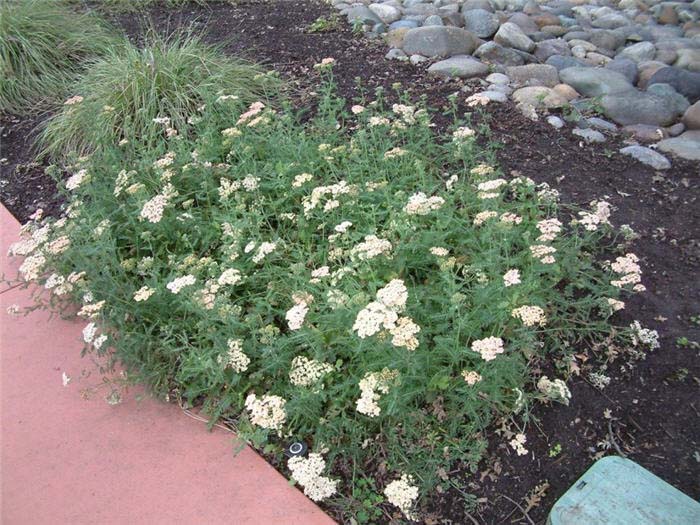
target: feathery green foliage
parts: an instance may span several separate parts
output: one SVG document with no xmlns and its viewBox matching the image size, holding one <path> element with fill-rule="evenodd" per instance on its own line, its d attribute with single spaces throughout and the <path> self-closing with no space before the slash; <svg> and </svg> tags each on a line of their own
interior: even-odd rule
<svg viewBox="0 0 700 525">
<path fill-rule="evenodd" d="M 151 33 L 142 49 L 127 42 L 108 51 L 106 55 L 92 64 L 75 88 L 74 94 L 84 97 L 79 103 L 67 105 L 49 120 L 42 136 L 43 151 L 56 158 L 70 153 L 83 154 L 93 150 L 97 144 L 116 143 L 126 140 L 148 146 L 153 145 L 163 134 L 167 128 L 176 129 L 182 135 L 189 129 L 188 116 L 193 115 L 201 104 L 220 95 L 239 97 L 242 103 L 268 98 L 276 93 L 280 83 L 274 76 L 264 73 L 255 65 L 225 56 L 218 48 L 203 43 L 196 35 L 180 33 L 165 38 Z M 170 119 L 168 127 L 153 121 L 161 118 Z"/>
<path fill-rule="evenodd" d="M 656 346 L 656 334 L 635 323 L 629 330 L 615 327 L 611 318 L 628 292 L 638 288 L 641 271 L 624 238 L 608 223 L 609 205 L 601 201 L 589 212 L 558 204 L 554 190 L 521 176 L 507 179 L 480 149 L 473 131 L 456 117 L 450 134 L 435 134 L 429 111 L 405 103 L 386 108 L 381 94 L 346 113 L 330 84 L 321 84 L 318 112 L 308 121 L 283 104 L 274 110 L 261 102 L 216 96 L 193 110 L 189 136 L 162 137 L 152 149 L 107 141 L 71 168 L 72 176 L 60 186 L 69 201 L 65 218 L 26 225 L 26 238 L 10 251 L 27 256 L 19 272 L 52 291 L 51 304 L 55 308 L 81 301 L 86 352 L 124 364 L 132 380 L 146 381 L 157 393 L 178 398 L 182 404 L 202 403 L 206 414 L 236 421 L 238 435 L 281 462 L 290 439 L 305 440 L 313 454 L 287 461 L 291 474 L 310 497 L 343 508 L 343 522 L 379 522 L 385 498 L 412 519 L 435 491 L 460 485 L 446 474 L 454 467 L 476 469 L 490 439 L 525 455 L 530 409 L 537 402 L 568 402 L 571 395 L 563 381 L 572 373 L 585 373 L 578 353 L 600 345 L 606 360 L 618 355 L 639 356 Z M 504 424 L 497 436 L 487 430 L 498 417 Z M 588 377 L 607 380 L 589 367 Z M 618 255 L 612 264 L 600 258 Z"/>
<path fill-rule="evenodd" d="M 30 113 L 38 111 L 62 99 L 66 94 L 71 83 L 75 81 L 88 60 L 98 56 L 115 43 L 115 39 L 102 21 L 92 14 L 75 12 L 59 0 L 4 0 L 0 5 L 0 110 L 17 113 Z"/>
</svg>

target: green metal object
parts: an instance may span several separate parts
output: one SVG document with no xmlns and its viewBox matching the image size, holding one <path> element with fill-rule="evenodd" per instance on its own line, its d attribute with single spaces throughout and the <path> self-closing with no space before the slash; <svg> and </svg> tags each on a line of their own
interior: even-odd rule
<svg viewBox="0 0 700 525">
<path fill-rule="evenodd" d="M 547 525 L 700 525 L 700 504 L 653 474 L 630 460 L 614 456 L 609 456 L 599 460 L 554 504 L 547 521 Z"/>
</svg>

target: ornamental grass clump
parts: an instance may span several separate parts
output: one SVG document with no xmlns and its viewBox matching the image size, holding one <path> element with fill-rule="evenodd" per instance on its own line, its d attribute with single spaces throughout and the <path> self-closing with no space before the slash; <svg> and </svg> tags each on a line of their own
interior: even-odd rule
<svg viewBox="0 0 700 525">
<path fill-rule="evenodd" d="M 99 18 L 89 13 L 81 13 L 71 9 L 63 0 L 4 0 L 0 5 L 0 111 L 21 114 L 38 112 L 64 100 L 71 86 L 77 79 L 89 61 L 103 54 L 118 41 Z"/>
<path fill-rule="evenodd" d="M 212 419 L 235 420 L 238 434 L 282 463 L 286 445 L 297 439 L 309 445 L 310 455 L 283 463 L 309 496 L 335 506 L 348 519 L 371 520 L 362 501 L 384 502 L 385 511 L 417 520 L 434 492 L 460 483 L 447 475 L 453 468 L 475 469 L 489 442 L 502 441 L 513 453 L 527 455 L 528 411 L 534 402 L 571 401 L 565 381 L 578 367 L 576 354 L 598 343 L 641 351 L 652 338 L 639 330 L 614 328 L 610 319 L 616 307 L 640 280 L 619 278 L 639 268 L 604 260 L 599 254 L 626 254 L 606 215 L 582 224 L 577 211 L 557 204 L 556 192 L 525 177 L 503 175 L 476 146 L 474 133 L 458 120 L 449 136 L 435 135 L 429 111 L 405 103 L 386 107 L 381 96 L 346 113 L 327 85 L 323 90 L 316 115 L 304 124 L 290 108 L 273 109 L 263 101 L 225 100 L 215 96 L 182 116 L 194 122 L 187 139 L 163 135 L 155 146 L 126 152 L 115 137 L 72 167 L 75 178 L 65 188 L 68 204 L 62 219 L 35 220 L 24 227 L 24 239 L 10 250 L 26 257 L 20 273 L 53 292 L 45 299 L 54 309 L 78 301 L 87 324 L 86 350 L 123 365 L 133 380 L 146 381 L 155 392 L 187 404 L 201 403 Z M 489 425 L 497 419 L 506 422 L 509 432 L 489 433 Z M 371 487 L 372 497 L 352 498 Z"/>
<path fill-rule="evenodd" d="M 265 73 L 256 66 L 242 60 L 224 55 L 219 48 L 203 43 L 199 37 L 188 33 L 176 33 L 166 38 L 151 32 L 146 38 L 142 48 L 125 41 L 121 45 L 113 47 L 102 57 L 90 65 L 81 79 L 73 88 L 72 95 L 64 104 L 61 110 L 50 118 L 41 136 L 43 152 L 55 158 L 87 154 L 104 143 L 120 143 L 128 149 L 153 146 L 163 137 L 186 136 L 193 123 L 199 116 L 198 108 L 210 101 L 240 101 L 246 104 L 262 99 L 266 102 L 277 94 L 280 83 L 275 76 Z"/>
</svg>

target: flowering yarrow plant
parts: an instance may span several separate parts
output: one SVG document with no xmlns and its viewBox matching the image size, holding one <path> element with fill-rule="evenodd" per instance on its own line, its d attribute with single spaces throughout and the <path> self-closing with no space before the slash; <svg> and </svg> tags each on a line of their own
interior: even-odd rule
<svg viewBox="0 0 700 525">
<path fill-rule="evenodd" d="M 604 340 L 613 333 L 609 318 L 624 305 L 624 294 L 642 284 L 639 259 L 627 251 L 616 251 L 608 264 L 597 259 L 603 240 L 612 230 L 608 207 L 600 201 L 584 213 L 559 205 L 553 188 L 538 187 L 526 177 L 505 175 L 476 152 L 475 131 L 458 121 L 444 140 L 436 140 L 428 111 L 404 101 L 384 111 L 381 101 L 358 104 L 346 116 L 335 99 L 324 98 L 318 116 L 301 125 L 293 114 L 262 101 L 251 105 L 226 94 L 226 99 L 208 101 L 196 115 L 191 136 L 164 137 L 157 149 L 134 152 L 117 144 L 108 144 L 71 168 L 72 181 L 60 184 L 68 201 L 61 219 L 34 217 L 9 253 L 24 258 L 19 271 L 25 281 L 35 281 L 56 308 L 75 301 L 85 322 L 84 341 L 90 352 L 108 354 L 164 396 L 174 392 L 186 402 L 203 402 L 207 413 L 235 419 L 239 436 L 272 454 L 281 454 L 283 439 L 295 436 L 325 452 L 288 460 L 291 475 L 317 502 L 354 488 L 339 483 L 334 476 L 354 465 L 409 519 L 419 516 L 421 499 L 440 483 L 438 472 L 464 460 L 475 466 L 490 438 L 486 428 L 496 415 L 514 416 L 534 400 L 567 399 L 564 380 L 533 377 L 543 362 L 555 362 L 565 371 L 582 339 L 577 327 L 587 325 L 586 341 Z M 635 325 L 618 331 L 634 346 L 653 349 L 658 343 L 651 332 Z M 504 439 L 516 453 L 526 452 L 524 432 Z M 403 474 L 392 481 L 372 470 L 381 463 Z M 449 446 L 424 446 L 427 436 Z M 317 72 L 326 75 L 333 66 L 328 60 Z M 354 129 L 336 128 L 349 117 Z"/>
</svg>

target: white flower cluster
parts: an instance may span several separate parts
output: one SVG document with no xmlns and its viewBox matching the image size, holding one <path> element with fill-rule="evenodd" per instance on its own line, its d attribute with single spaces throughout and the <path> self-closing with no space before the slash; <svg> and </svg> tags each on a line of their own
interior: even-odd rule
<svg viewBox="0 0 700 525">
<path fill-rule="evenodd" d="M 443 247 L 431 247 L 430 249 L 430 253 L 435 256 L 438 257 L 445 257 L 449 254 L 449 250 Z"/>
<path fill-rule="evenodd" d="M 310 453 L 307 458 L 299 456 L 290 458 L 288 462 L 288 466 L 291 472 L 291 478 L 304 487 L 304 494 L 314 501 L 321 501 L 335 494 L 337 491 L 338 480 L 332 480 L 328 477 L 321 475 L 327 466 L 320 453 Z"/>
<path fill-rule="evenodd" d="M 421 192 L 417 192 L 410 197 L 404 209 L 405 212 L 410 215 L 426 215 L 435 210 L 439 209 L 445 202 L 443 198 L 438 196 L 427 197 L 425 193 Z"/>
<path fill-rule="evenodd" d="M 295 177 L 292 183 L 292 187 L 300 187 L 307 182 L 311 181 L 313 179 L 313 175 L 309 173 L 302 173 L 300 174 L 295 176 Z"/>
<path fill-rule="evenodd" d="M 474 226 L 479 226 L 489 219 L 498 216 L 497 212 L 493 211 L 484 211 L 477 213 L 473 221 Z"/>
<path fill-rule="evenodd" d="M 503 340 L 499 337 L 488 337 L 483 339 L 474 341 L 471 346 L 472 351 L 479 353 L 484 361 L 490 361 L 496 358 L 497 355 L 504 352 Z"/>
<path fill-rule="evenodd" d="M 636 346 L 640 343 L 648 346 L 651 351 L 660 347 L 659 339 L 659 335 L 657 331 L 645 328 L 643 328 L 639 322 L 635 320 L 630 326 L 634 346 Z"/>
<path fill-rule="evenodd" d="M 261 112 L 265 108 L 265 104 L 259 101 L 252 103 L 249 107 L 247 111 L 241 114 L 236 124 L 237 126 L 247 122 L 250 127 L 250 120 Z"/>
<path fill-rule="evenodd" d="M 261 243 L 252 259 L 254 263 L 258 264 L 263 261 L 266 256 L 275 251 L 277 244 L 276 242 L 266 242 Z M 244 249 L 245 253 L 249 253 L 255 247 L 255 243 L 251 242 Z"/>
<path fill-rule="evenodd" d="M 161 169 L 167 168 L 173 164 L 176 156 L 175 152 L 169 152 L 163 157 L 159 159 L 154 162 L 154 167 Z"/>
<path fill-rule="evenodd" d="M 486 164 L 480 164 L 470 170 L 470 174 L 474 175 L 478 177 L 485 177 L 494 173 L 494 168 Z"/>
<path fill-rule="evenodd" d="M 374 235 L 368 235 L 364 237 L 364 241 L 358 244 L 353 248 L 351 253 L 360 260 L 368 260 L 381 255 L 388 255 L 392 249 L 392 244 L 388 240 L 380 238 Z"/>
<path fill-rule="evenodd" d="M 290 382 L 297 386 L 311 386 L 315 384 L 327 374 L 331 372 L 334 368 L 329 364 L 318 361 L 302 356 L 297 356 L 292 360 L 291 369 L 289 373 Z"/>
<path fill-rule="evenodd" d="M 580 219 L 579 222 L 589 231 L 596 231 L 600 225 L 609 224 L 609 219 L 611 212 L 611 208 L 609 203 L 605 201 L 593 201 L 590 203 L 593 210 L 593 212 L 579 212 Z"/>
<path fill-rule="evenodd" d="M 508 287 L 513 286 L 521 283 L 520 274 L 519 269 L 509 269 L 503 276 L 504 287 Z"/>
<path fill-rule="evenodd" d="M 508 212 L 501 214 L 500 218 L 500 222 L 506 224 L 520 224 L 522 221 L 522 217 L 521 217 L 516 214 Z"/>
<path fill-rule="evenodd" d="M 413 478 L 407 474 L 403 474 L 400 479 L 390 482 L 385 488 L 384 493 L 388 501 L 400 509 L 409 520 L 415 520 L 414 507 L 419 495 L 418 487 L 414 483 Z"/>
<path fill-rule="evenodd" d="M 399 313 L 405 309 L 408 293 L 404 283 L 399 279 L 394 279 L 376 293 L 377 300 L 370 303 L 358 313 L 353 328 L 357 333 L 359 337 L 364 339 L 377 333 L 383 328 L 389 331 L 392 336 L 392 345 L 404 347 L 410 350 L 415 350 L 419 343 L 415 335 L 420 331 L 420 327 L 407 317 L 399 317 Z"/>
<path fill-rule="evenodd" d="M 311 276 L 310 283 L 317 283 L 321 281 L 321 278 L 326 277 L 330 275 L 330 270 L 329 266 L 321 266 L 311 272 Z"/>
<path fill-rule="evenodd" d="M 524 446 L 527 440 L 525 435 L 519 432 L 509 443 L 510 445 L 516 452 L 520 456 L 525 455 L 529 452 Z"/>
<path fill-rule="evenodd" d="M 533 245 L 529 247 L 532 256 L 540 260 L 544 264 L 552 264 L 556 261 L 552 254 L 557 251 L 554 247 L 540 244 L 537 245 Z"/>
<path fill-rule="evenodd" d="M 324 206 L 324 212 L 339 206 L 338 195 L 356 194 L 358 190 L 355 185 L 349 185 L 344 179 L 338 183 L 326 186 L 319 186 L 313 189 L 310 196 L 306 196 L 302 199 L 302 203 L 304 210 L 304 214 L 308 217 L 312 211 L 318 207 L 324 199 L 327 201 Z"/>
<path fill-rule="evenodd" d="M 549 242 L 554 240 L 561 231 L 561 223 L 557 218 L 543 220 L 538 222 L 536 226 L 541 234 L 537 239 L 537 241 L 542 242 Z"/>
<path fill-rule="evenodd" d="M 503 186 L 507 185 L 507 181 L 499 178 L 483 182 L 477 185 L 478 192 L 477 197 L 483 200 L 496 198 L 500 196 L 500 190 Z"/>
<path fill-rule="evenodd" d="M 392 344 L 397 347 L 404 347 L 412 351 L 418 348 L 419 342 L 415 336 L 422 329 L 411 319 L 406 317 L 402 317 L 397 320 L 396 326 L 389 330 L 392 337 Z"/>
<path fill-rule="evenodd" d="M 155 292 L 155 290 L 147 286 L 143 286 L 133 294 L 133 298 L 135 302 L 142 302 L 148 300 Z"/>
<path fill-rule="evenodd" d="M 178 294 L 184 287 L 194 285 L 196 281 L 196 279 L 194 275 L 189 274 L 184 276 L 178 277 L 166 284 L 166 288 L 174 294 Z"/>
<path fill-rule="evenodd" d="M 627 285 L 634 285 L 633 290 L 640 292 L 646 289 L 641 283 L 641 268 L 638 263 L 639 259 L 634 253 L 629 253 L 624 256 L 617 257 L 615 261 L 610 265 L 613 271 L 621 276 L 619 279 L 610 281 L 614 287 L 622 288 Z"/>
<path fill-rule="evenodd" d="M 453 137 L 453 141 L 457 143 L 462 142 L 466 140 L 475 136 L 474 130 L 468 127 L 460 127 L 454 131 L 452 135 Z"/>
<path fill-rule="evenodd" d="M 297 301 L 297 304 L 291 308 L 286 312 L 285 317 L 287 321 L 289 329 L 293 331 L 300 329 L 302 325 L 309 310 L 308 304 L 304 301 Z"/>
<path fill-rule="evenodd" d="M 219 363 L 231 368 L 237 373 L 240 373 L 246 371 L 251 361 L 249 357 L 243 352 L 242 347 L 243 340 L 238 339 L 229 339 L 227 343 L 228 349 L 225 359 L 222 355 L 218 359 Z"/>
<path fill-rule="evenodd" d="M 465 381 L 468 385 L 472 386 L 481 381 L 483 377 L 479 373 L 475 371 L 463 370 L 461 374 Z"/>
<path fill-rule="evenodd" d="M 158 223 L 162 219 L 164 211 L 168 203 L 168 200 L 166 196 L 162 194 L 158 194 L 145 203 L 141 211 L 139 216 L 142 220 L 145 219 L 152 223 Z"/>
<path fill-rule="evenodd" d="M 86 318 L 97 318 L 99 315 L 105 304 L 104 300 L 92 303 L 93 300 L 91 294 L 87 293 L 83 298 L 83 301 L 88 304 L 84 304 L 82 308 L 78 312 L 78 316 Z"/>
<path fill-rule="evenodd" d="M 518 308 L 513 309 L 511 313 L 512 317 L 520 319 L 524 326 L 533 326 L 538 325 L 542 326 L 546 324 L 547 320 L 543 309 L 538 306 L 522 306 Z"/>
<path fill-rule="evenodd" d="M 609 305 L 613 312 L 618 311 L 624 309 L 625 305 L 626 304 L 622 301 L 612 298 L 607 298 L 607 304 Z"/>
<path fill-rule="evenodd" d="M 81 169 L 70 177 L 66 182 L 66 189 L 72 191 L 78 188 L 84 183 L 89 182 L 90 178 L 86 170 L 85 169 Z"/>
<path fill-rule="evenodd" d="M 19 271 L 23 279 L 27 281 L 37 280 L 46 263 L 46 259 L 44 255 L 40 253 L 36 253 L 25 258 L 20 266 Z"/>
<path fill-rule="evenodd" d="M 218 277 L 217 282 L 220 286 L 231 286 L 240 283 L 242 279 L 241 273 L 238 269 L 228 268 Z"/>
<path fill-rule="evenodd" d="M 392 104 L 392 111 L 402 119 L 405 124 L 413 125 L 416 121 L 416 118 L 421 116 L 424 114 L 424 110 L 420 110 L 416 111 L 415 107 L 407 105 L 401 104 Z"/>
<path fill-rule="evenodd" d="M 99 350 L 101 348 L 108 338 L 108 336 L 104 334 L 96 337 L 98 326 L 93 322 L 92 322 L 85 326 L 82 332 L 84 342 L 88 344 L 92 344 L 94 348 Z"/>
<path fill-rule="evenodd" d="M 380 393 L 384 394 L 388 393 L 390 387 L 398 376 L 398 371 L 385 368 L 381 371 L 367 373 L 359 383 L 361 394 L 356 403 L 356 409 L 357 411 L 370 417 L 376 417 L 381 413 L 381 409 L 378 404 L 380 397 Z"/>
<path fill-rule="evenodd" d="M 560 402 L 568 406 L 572 396 L 570 391 L 563 380 L 559 379 L 551 380 L 546 376 L 542 376 L 537 383 L 537 388 L 550 399 L 556 401 Z"/>
<path fill-rule="evenodd" d="M 250 419 L 253 424 L 262 428 L 274 430 L 280 430 L 286 421 L 286 412 L 285 410 L 286 400 L 277 395 L 264 395 L 259 398 L 252 393 L 247 396 L 245 401 L 245 405 L 250 414 Z"/>
</svg>

